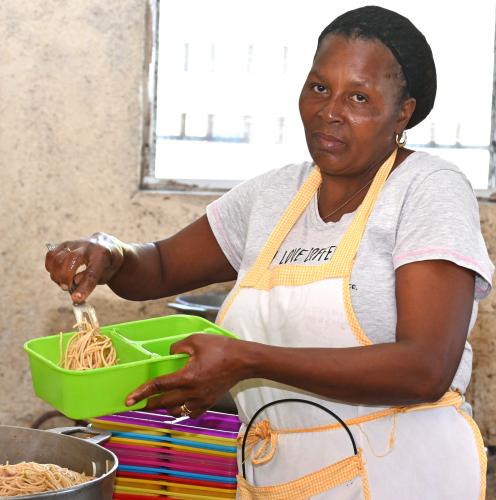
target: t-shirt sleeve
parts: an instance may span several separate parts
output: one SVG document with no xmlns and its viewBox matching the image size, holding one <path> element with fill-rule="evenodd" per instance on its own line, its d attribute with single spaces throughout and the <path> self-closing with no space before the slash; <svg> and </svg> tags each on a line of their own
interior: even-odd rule
<svg viewBox="0 0 496 500">
<path fill-rule="evenodd" d="M 475 299 L 480 300 L 490 293 L 494 267 L 489 257 L 481 231 L 478 204 L 472 188 L 463 174 L 452 169 L 443 169 L 431 173 L 416 186 L 405 200 L 397 229 L 396 242 L 393 252 L 393 263 L 395 269 L 408 263 L 426 260 L 449 260 L 460 266 L 473 270 L 476 274 Z"/>
<path fill-rule="evenodd" d="M 262 177 L 257 177 L 241 183 L 207 206 L 206 211 L 208 220 L 215 237 L 227 259 L 236 271 L 239 271 L 245 247 L 249 220 L 251 212 Z"/>
</svg>

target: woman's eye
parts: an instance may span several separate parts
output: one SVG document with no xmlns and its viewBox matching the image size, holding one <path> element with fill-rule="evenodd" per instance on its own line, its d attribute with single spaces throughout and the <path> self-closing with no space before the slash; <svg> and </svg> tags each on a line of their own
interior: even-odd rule
<svg viewBox="0 0 496 500">
<path fill-rule="evenodd" d="M 367 100 L 367 99 L 364 95 L 356 93 L 357 94 L 352 95 L 352 100 L 353 100 L 360 103 L 368 101 Z"/>
<path fill-rule="evenodd" d="M 313 84 L 312 86 L 312 90 L 317 93 L 320 94 L 324 93 L 328 90 L 327 89 L 324 85 L 320 84 Z"/>
</svg>

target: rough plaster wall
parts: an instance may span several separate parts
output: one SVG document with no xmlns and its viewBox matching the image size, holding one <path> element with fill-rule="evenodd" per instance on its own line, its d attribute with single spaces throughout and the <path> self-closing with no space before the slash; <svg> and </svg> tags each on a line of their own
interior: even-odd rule
<svg viewBox="0 0 496 500">
<path fill-rule="evenodd" d="M 494 289 L 489 297 L 480 303 L 478 318 L 470 339 L 474 352 L 474 368 L 470 385 L 467 394 L 467 398 L 473 405 L 474 417 L 478 424 L 484 437 L 486 443 L 496 447 L 496 292 Z M 480 215 L 482 229 L 491 259 L 496 265 L 496 203 L 480 202 Z M 493 279 L 493 286 L 496 287 L 496 283 Z"/>
<path fill-rule="evenodd" d="M 101 230 L 114 234 L 128 241 L 147 241 L 168 236 L 202 213 L 209 199 L 181 197 L 171 198 L 157 194 L 143 194 L 138 191 L 140 165 L 145 25 L 145 0 L 32 0 L 25 2 L 2 0 L 0 4 L 0 197 L 0 350 L 2 357 L 0 368 L 0 423 L 28 425 L 49 407 L 33 396 L 27 358 L 21 346 L 28 339 L 71 329 L 73 321 L 69 298 L 52 284 L 44 268 L 45 241 L 57 242 Z M 125 302 L 103 289 L 97 291 L 92 299 L 102 322 L 107 324 L 164 314 L 166 301 L 143 303 Z"/>
<path fill-rule="evenodd" d="M 102 230 L 130 241 L 146 241 L 170 235 L 203 212 L 208 198 L 146 194 L 138 191 L 140 161 L 146 0 L 32 0 L 25 2 L 2 0 L 0 4 L 0 232 L 0 350 L 2 357 L 0 368 L 0 423 L 28 425 L 49 407 L 33 396 L 27 358 L 21 346 L 27 339 L 70 329 L 73 321 L 68 297 L 51 284 L 43 265 L 46 241 L 56 242 Z M 476 416 L 485 436 L 496 446 L 496 387 L 492 380 L 496 378 L 496 297 L 495 293 L 481 305 L 479 318 L 473 337 L 475 353 L 475 372 L 470 394 Z M 101 288 L 91 298 L 104 324 L 160 315 L 167 311 L 165 301 L 127 303 Z M 496 204 L 483 204 L 480 209 L 483 228 L 492 256 L 496 262 Z"/>
</svg>

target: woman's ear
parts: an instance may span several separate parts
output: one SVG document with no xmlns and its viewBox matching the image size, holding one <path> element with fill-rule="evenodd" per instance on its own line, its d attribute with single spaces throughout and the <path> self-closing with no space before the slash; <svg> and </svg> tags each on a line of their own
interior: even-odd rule
<svg viewBox="0 0 496 500">
<path fill-rule="evenodd" d="M 397 129 L 401 133 L 406 127 L 415 109 L 416 105 L 416 98 L 409 97 L 402 102 L 400 106 L 400 112 L 398 118 L 397 125 Z"/>
</svg>

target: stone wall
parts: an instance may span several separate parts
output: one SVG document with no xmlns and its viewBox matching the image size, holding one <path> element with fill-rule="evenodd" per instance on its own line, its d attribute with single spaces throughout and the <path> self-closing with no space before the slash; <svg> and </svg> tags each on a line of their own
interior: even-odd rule
<svg viewBox="0 0 496 500">
<path fill-rule="evenodd" d="M 33 396 L 27 357 L 21 346 L 28 339 L 72 329 L 73 319 L 69 297 L 52 284 L 44 268 L 45 243 L 87 235 L 99 230 L 114 234 L 128 241 L 147 241 L 169 236 L 202 214 L 209 198 L 181 196 L 173 197 L 139 191 L 144 108 L 145 23 L 146 0 L 84 0 L 73 2 L 54 0 L 1 0 L 0 5 L 0 271 L 0 350 L 2 357 L 0 368 L 0 423 L 28 425 L 49 407 Z M 139 303 L 125 302 L 103 288 L 91 298 L 102 323 L 106 324 L 165 314 L 167 300 Z"/>
<path fill-rule="evenodd" d="M 21 346 L 28 339 L 71 329 L 73 320 L 68 296 L 52 285 L 44 268 L 45 243 L 86 235 L 98 230 L 106 231 L 128 241 L 147 241 L 168 236 L 200 215 L 211 198 L 196 196 L 170 196 L 139 191 L 145 84 L 144 80 L 146 0 L 82 0 L 75 2 L 56 0 L 1 0 L 0 5 L 0 235 L 0 350 L 2 357 L 0 368 L 0 424 L 29 425 L 49 407 L 33 395 L 27 357 Z M 470 394 L 477 419 L 487 439 L 496 445 L 496 387 L 492 380 L 496 375 L 496 298 L 495 294 L 483 303 L 473 338 L 475 353 L 475 372 Z M 132 304 L 117 298 L 107 290 L 100 289 L 91 297 L 102 323 L 112 323 L 160 315 L 167 313 L 166 300 Z M 481 217 L 484 231 L 492 256 L 496 262 L 496 204 L 481 203 Z"/>
<path fill-rule="evenodd" d="M 485 439 L 485 443 L 496 447 L 496 292 L 493 290 L 489 297 L 481 301 L 477 321 L 470 339 L 474 352 L 474 367 L 471 382 L 467 394 L 467 399 L 472 403 L 475 418 Z M 496 202 L 480 201 L 480 209 L 481 225 L 491 260 L 496 264 Z"/>
</svg>

